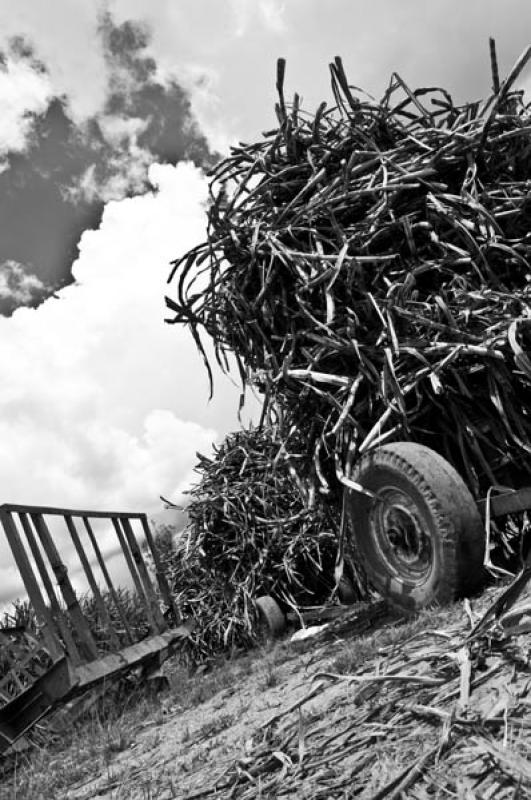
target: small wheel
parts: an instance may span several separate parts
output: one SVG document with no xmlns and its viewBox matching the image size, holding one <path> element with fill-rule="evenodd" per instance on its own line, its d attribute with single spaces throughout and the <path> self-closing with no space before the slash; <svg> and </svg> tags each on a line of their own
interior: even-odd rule
<svg viewBox="0 0 531 800">
<path fill-rule="evenodd" d="M 286 618 L 276 601 L 271 596 L 267 595 L 258 597 L 255 601 L 262 627 L 268 638 L 276 638 L 282 635 L 286 628 Z"/>
<path fill-rule="evenodd" d="M 374 499 L 349 489 L 346 498 L 350 525 L 349 556 L 361 563 L 372 586 L 393 604 L 403 609 L 413 611 L 429 604 L 443 604 L 478 588 L 483 579 L 484 529 L 475 501 L 459 474 L 442 456 L 424 445 L 407 442 L 385 444 L 361 458 L 353 476 L 354 480 L 376 495 Z"/>
</svg>

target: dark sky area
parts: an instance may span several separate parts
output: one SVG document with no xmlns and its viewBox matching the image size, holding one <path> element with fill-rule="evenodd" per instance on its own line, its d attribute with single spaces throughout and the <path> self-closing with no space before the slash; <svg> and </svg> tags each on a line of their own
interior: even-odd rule
<svg viewBox="0 0 531 800">
<path fill-rule="evenodd" d="M 6 169 L 0 174 L 0 216 L 2 223 L 0 242 L 0 270 L 9 289 L 0 298 L 0 314 L 9 315 L 19 304 L 34 305 L 71 281 L 71 266 L 77 255 L 79 238 L 84 230 L 98 227 L 105 202 L 137 194 L 149 188 L 147 168 L 151 162 L 175 164 L 187 158 L 197 165 L 206 165 L 213 159 L 207 144 L 193 117 L 188 93 L 174 80 L 162 84 L 158 79 L 156 62 L 145 53 L 150 39 L 143 25 L 128 21 L 115 26 L 110 14 L 102 17 L 99 31 L 109 77 L 107 98 L 101 112 L 79 123 L 72 120 L 66 98 L 52 97 L 43 113 L 33 118 L 28 144 L 24 151 L 5 154 Z M 27 61 L 35 71 L 46 72 L 46 66 L 38 62 L 30 46 L 17 38 L 3 57 Z"/>
</svg>

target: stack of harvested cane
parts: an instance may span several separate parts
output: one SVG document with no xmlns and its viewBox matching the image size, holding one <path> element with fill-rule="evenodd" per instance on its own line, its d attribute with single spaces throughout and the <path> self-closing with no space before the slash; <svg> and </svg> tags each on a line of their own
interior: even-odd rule
<svg viewBox="0 0 531 800">
<path fill-rule="evenodd" d="M 297 97 L 289 113 L 284 102 L 280 69 L 279 127 L 254 145 L 238 147 L 214 169 L 208 239 L 175 264 L 176 299 L 167 298 L 176 322 L 187 322 L 197 338 L 202 327 L 212 337 L 222 364 L 227 351 L 235 353 L 246 380 L 261 380 L 269 396 L 314 443 L 317 468 L 321 452 L 343 454 L 345 434 L 359 452 L 387 438 L 408 438 L 431 445 L 455 464 L 475 492 L 530 467 L 529 421 L 531 363 L 525 352 L 530 334 L 531 252 L 531 116 L 520 95 L 509 91 L 531 53 L 527 51 L 497 94 L 484 102 L 457 107 L 445 91 L 423 89 L 412 92 L 396 74 L 380 104 L 360 100 L 350 91 L 339 60 L 331 68 L 337 108 L 320 107 L 312 117 L 299 110 Z"/>
<path fill-rule="evenodd" d="M 287 436 L 295 429 L 305 445 L 306 484 L 325 495 L 346 480 L 359 455 L 384 441 L 406 439 L 426 444 L 448 458 L 478 497 L 494 484 L 518 485 L 531 470 L 531 189 L 531 112 L 513 85 L 531 56 L 530 47 L 489 99 L 457 107 L 444 89 L 411 90 L 396 73 L 380 104 L 357 95 L 348 84 L 340 59 L 330 66 L 336 106 L 328 110 L 324 102 L 312 116 L 300 110 L 298 96 L 288 108 L 283 95 L 284 61 L 278 61 L 279 126 L 254 144 L 237 146 L 213 171 L 207 240 L 174 263 L 175 296 L 166 298 L 175 322 L 188 324 L 203 355 L 202 329 L 212 338 L 221 366 L 234 353 L 244 382 L 256 385 L 264 392 L 271 419 L 280 419 Z"/>
<path fill-rule="evenodd" d="M 197 624 L 191 643 L 193 660 L 199 660 L 221 650 L 247 646 L 254 641 L 256 630 L 256 614 L 253 599 L 262 594 L 274 595 L 286 608 L 296 609 L 298 603 L 313 605 L 326 600 L 333 589 L 333 570 L 336 551 L 337 507 L 322 505 L 310 508 L 293 479 L 293 464 L 303 459 L 293 450 L 287 455 L 277 429 L 265 428 L 261 430 L 243 430 L 229 435 L 211 459 L 202 456 L 196 470 L 203 476 L 193 491 L 187 509 L 189 518 L 188 533 L 177 553 L 170 551 L 165 559 L 176 601 L 184 618 L 193 617 Z"/>
</svg>

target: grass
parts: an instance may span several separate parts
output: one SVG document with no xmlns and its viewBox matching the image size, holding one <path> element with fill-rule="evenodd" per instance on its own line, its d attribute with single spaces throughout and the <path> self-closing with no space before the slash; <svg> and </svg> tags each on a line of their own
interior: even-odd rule
<svg viewBox="0 0 531 800">
<path fill-rule="evenodd" d="M 270 661 L 267 661 L 263 668 L 259 681 L 259 689 L 264 690 L 276 686 L 280 681 L 279 672 L 275 668 L 274 664 Z"/>
<path fill-rule="evenodd" d="M 363 670 L 364 664 L 390 648 L 399 651 L 407 641 L 427 630 L 443 628 L 464 615 L 461 602 L 449 607 L 423 611 L 411 620 L 386 622 L 370 633 L 359 637 L 339 639 L 324 646 L 317 641 L 310 651 L 300 654 L 286 640 L 231 658 L 223 658 L 190 674 L 186 667 L 174 660 L 164 667 L 170 687 L 155 696 L 146 685 L 122 695 L 110 690 L 82 719 L 69 725 L 65 734 L 18 757 L 14 769 L 4 774 L 0 787 L 0 800 L 63 800 L 73 788 L 103 777 L 113 800 L 124 800 L 131 797 L 141 800 L 167 800 L 175 796 L 181 779 L 200 770 L 206 747 L 225 752 L 229 761 L 238 750 L 236 728 L 256 697 L 285 683 L 288 665 L 300 673 L 299 686 L 307 682 L 319 661 L 326 660 L 329 671 L 345 674 Z M 129 751 L 134 754 L 136 763 L 146 748 L 156 752 L 162 742 L 172 758 L 152 773 L 127 764 Z M 174 738 L 168 743 L 165 722 L 182 718 L 182 728 L 173 726 Z M 383 740 L 378 743 L 383 767 L 391 756 Z M 290 704 L 290 695 L 282 691 L 282 703 Z M 310 720 L 314 711 L 305 709 L 304 718 Z M 127 794 L 134 780 L 135 795 Z"/>
<path fill-rule="evenodd" d="M 149 625 L 146 613 L 144 600 L 139 598 L 136 592 L 126 588 L 117 587 L 115 591 L 122 611 L 127 621 L 134 638 L 137 642 L 149 633 Z M 115 648 L 112 643 L 107 624 L 102 618 L 92 594 L 79 595 L 78 602 L 92 635 L 101 653 L 112 652 Z M 36 619 L 34 609 L 28 600 L 17 600 L 12 603 L 11 609 L 3 613 L 0 617 L 0 628 L 9 627 L 22 627 L 35 636 L 38 636 L 39 626 Z M 121 647 L 130 643 L 123 628 L 120 616 L 110 593 L 106 590 L 101 590 L 102 599 Z M 72 627 L 71 631 L 76 644 L 81 645 L 76 629 Z M 68 613 L 65 618 L 69 619 Z"/>
<path fill-rule="evenodd" d="M 91 709 L 81 720 L 73 722 L 63 735 L 53 737 L 53 741 L 47 746 L 34 747 L 26 753 L 17 755 L 12 771 L 7 771 L 2 777 L 0 788 L 0 800 L 49 800 L 62 797 L 69 788 L 89 780 L 96 774 L 111 774 L 113 761 L 116 755 L 127 750 L 134 741 L 134 730 L 144 718 L 155 718 L 161 701 L 145 696 L 138 692 L 136 696 L 131 697 L 128 703 L 117 706 L 115 695 L 110 693 Z"/>
<path fill-rule="evenodd" d="M 207 738 L 211 738 L 217 735 L 231 726 L 235 719 L 235 715 L 232 713 L 223 713 L 213 719 L 203 724 L 196 733 L 194 739 L 197 742 Z"/>
<path fill-rule="evenodd" d="M 277 685 L 277 666 L 294 655 L 280 642 L 269 651 L 261 648 L 233 659 L 221 659 L 207 671 L 201 669 L 192 674 L 175 659 L 166 667 L 169 688 L 155 696 L 148 686 L 140 686 L 131 693 L 111 689 L 81 718 L 67 727 L 65 733 L 54 737 L 48 745 L 41 745 L 18 755 L 14 763 L 0 775 L 0 800 L 59 800 L 75 787 L 79 787 L 98 776 L 104 776 L 113 792 L 113 800 L 122 800 L 120 785 L 126 781 L 128 771 L 116 765 L 119 756 L 135 744 L 137 734 L 146 727 L 159 728 L 169 716 L 180 715 L 189 710 L 202 706 L 214 697 L 219 696 L 218 713 L 192 733 L 189 727 L 183 727 L 180 740 L 183 745 L 195 744 L 218 735 L 235 723 L 236 713 L 222 710 L 226 701 L 236 695 L 247 675 L 256 674 L 257 684 L 263 687 Z M 159 776 L 139 775 L 136 784 L 143 792 L 142 800 L 156 800 L 172 796 L 174 775 Z M 195 755 L 189 763 L 183 762 L 184 771 L 194 766 Z M 159 738 L 155 733 L 151 745 L 157 746 Z"/>
</svg>

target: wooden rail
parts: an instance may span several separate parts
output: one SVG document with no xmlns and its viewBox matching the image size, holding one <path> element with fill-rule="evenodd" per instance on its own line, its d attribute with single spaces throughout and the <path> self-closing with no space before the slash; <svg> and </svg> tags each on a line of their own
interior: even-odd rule
<svg viewBox="0 0 531 800">
<path fill-rule="evenodd" d="M 148 520 L 144 513 L 95 511 L 11 504 L 1 504 L 0 521 L 35 615 L 40 643 L 50 655 L 53 667 L 44 675 L 0 707 L 0 753 L 58 702 L 111 675 L 155 659 L 160 660 L 172 644 L 188 636 L 190 630 L 184 626 L 173 598 Z M 120 593 L 109 572 L 102 541 L 93 524 L 94 520 L 108 520 L 107 536 L 112 536 L 114 554 L 121 554 L 135 594 L 135 603 L 143 612 L 147 636 L 135 635 Z M 98 614 L 100 637 L 95 635 L 85 615 L 69 571 L 75 562 L 75 573 L 84 575 Z M 176 626 L 168 630 L 168 623 L 161 610 L 159 598 L 172 614 Z M 153 561 L 155 584 L 145 561 L 146 551 Z M 96 564 L 106 589 L 101 588 L 95 572 Z M 52 520 L 59 519 L 59 529 L 52 534 Z M 104 648 L 97 640 L 105 640 Z"/>
<path fill-rule="evenodd" d="M 138 512 L 93 511 L 11 504 L 1 504 L 0 509 L 0 521 L 49 650 L 55 657 L 64 650 L 73 663 L 85 663 L 102 655 L 85 619 L 65 561 L 61 554 L 70 549 L 76 558 L 79 571 L 84 575 L 106 633 L 114 649 L 118 649 L 120 640 L 124 638 L 129 645 L 135 641 L 126 613 L 108 569 L 100 543 L 91 523 L 95 519 L 109 521 L 109 530 L 113 531 L 122 554 L 139 602 L 143 609 L 150 634 L 156 634 L 166 630 L 167 625 L 160 609 L 155 590 L 146 566 L 139 539 L 143 539 L 152 558 L 160 595 L 178 624 L 181 620 L 169 587 L 146 515 Z M 120 620 L 121 637 L 113 623 L 94 572 L 93 563 L 97 564 L 103 577 L 105 587 Z M 46 518 L 61 518 L 65 528 L 53 538 Z M 89 541 L 90 548 L 84 547 L 79 530 L 81 524 Z M 134 532 L 132 522 L 136 520 L 140 536 Z M 71 631 L 76 633 L 75 641 Z"/>
</svg>

